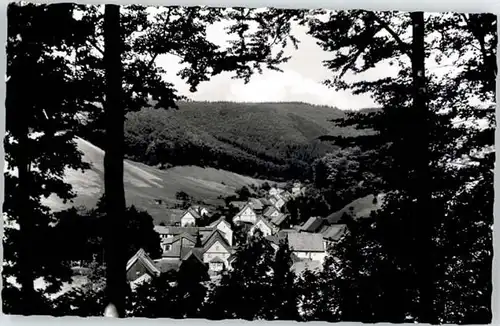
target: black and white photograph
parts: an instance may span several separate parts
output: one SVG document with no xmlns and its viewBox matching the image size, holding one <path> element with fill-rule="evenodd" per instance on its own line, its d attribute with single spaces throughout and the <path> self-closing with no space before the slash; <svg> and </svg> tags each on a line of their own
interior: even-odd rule
<svg viewBox="0 0 500 326">
<path fill-rule="evenodd" d="M 9 315 L 267 321 L 459 324 L 488 324 L 492 322 L 493 205 L 494 201 L 497 17 L 490 13 L 350 10 L 260 7 L 162 6 L 98 4 L 11 2 L 7 8 L 4 190 L 3 213 L 2 313 Z"/>
</svg>

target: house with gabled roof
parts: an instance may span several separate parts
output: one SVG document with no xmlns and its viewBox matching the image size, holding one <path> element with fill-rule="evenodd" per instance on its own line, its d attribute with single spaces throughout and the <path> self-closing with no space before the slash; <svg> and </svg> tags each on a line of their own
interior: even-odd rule
<svg viewBox="0 0 500 326">
<path fill-rule="evenodd" d="M 255 224 L 250 228 L 249 233 L 250 236 L 254 234 L 257 230 L 261 231 L 263 236 L 266 237 L 275 233 L 275 229 L 273 225 L 266 219 L 265 218 L 260 216 L 261 217 L 258 217 Z"/>
<path fill-rule="evenodd" d="M 302 232 L 294 233 L 292 232 L 287 234 L 288 243 L 292 251 L 298 258 L 303 259 L 309 259 L 318 261 L 323 262 L 327 254 L 325 244 L 323 240 L 323 236 L 318 233 L 308 233 Z"/>
<path fill-rule="evenodd" d="M 275 206 L 269 206 L 264 210 L 262 215 L 267 218 L 270 219 L 275 218 L 273 217 L 279 216 L 280 212 Z"/>
<path fill-rule="evenodd" d="M 300 231 L 314 233 L 319 232 L 322 227 L 326 224 L 323 218 L 319 217 L 310 217 L 304 224 L 299 227 Z"/>
<path fill-rule="evenodd" d="M 263 204 L 259 199 L 253 198 L 249 198 L 248 201 L 248 203 L 253 210 L 254 210 L 256 214 L 260 214 L 262 213 L 264 209 L 264 205 Z"/>
<path fill-rule="evenodd" d="M 246 204 L 247 206 L 247 202 L 243 201 L 231 201 L 229 204 L 229 206 L 240 209 L 241 210 Z"/>
<path fill-rule="evenodd" d="M 206 264 L 205 263 L 203 260 L 203 248 L 198 248 L 194 247 L 196 248 L 192 248 L 182 257 L 182 261 L 181 263 L 190 259 L 196 260 L 202 264 Z"/>
<path fill-rule="evenodd" d="M 271 219 L 271 223 L 277 228 L 281 228 L 285 226 L 288 222 L 287 222 L 289 215 L 283 214 L 284 213 L 279 213 L 279 214 Z"/>
<path fill-rule="evenodd" d="M 162 258 L 167 259 L 171 259 L 175 260 L 180 259 L 186 254 L 182 251 L 194 247 L 196 243 L 196 237 L 188 233 L 183 233 L 170 238 L 164 239 L 161 244 L 161 246 L 163 251 Z"/>
<path fill-rule="evenodd" d="M 209 267 L 203 262 L 202 250 L 201 248 L 191 247 L 182 248 L 180 255 L 181 257 L 177 259 L 169 259 L 164 257 L 159 259 L 155 260 L 155 264 L 162 274 L 172 271 L 178 271 L 183 263 L 189 261 L 193 261 L 199 263 L 205 267 Z"/>
<path fill-rule="evenodd" d="M 155 225 L 154 230 L 159 234 L 161 239 L 173 238 L 175 236 L 183 233 L 187 233 L 195 236 L 199 233 L 202 238 L 208 235 L 213 231 L 213 227 L 183 227 L 167 226 L 163 226 Z"/>
<path fill-rule="evenodd" d="M 255 224 L 255 223 L 257 219 L 257 215 L 256 213 L 248 203 L 233 217 L 233 223 L 246 223 Z"/>
<path fill-rule="evenodd" d="M 220 260 L 224 265 L 223 269 L 227 269 L 229 265 L 227 261 L 232 253 L 233 232 L 230 225 L 223 216 L 206 227 L 173 227 L 155 226 L 155 230 L 161 235 L 161 244 L 163 251 L 161 259 L 157 260 L 158 266 L 165 270 L 178 270 L 180 263 L 188 257 L 191 259 L 197 258 L 209 266 L 211 272 L 218 271 L 220 267 Z"/>
<path fill-rule="evenodd" d="M 224 267 L 226 270 L 229 266 L 228 260 L 232 253 L 232 249 L 226 241 L 222 233 L 218 230 L 214 230 L 214 232 L 204 241 L 203 246 L 203 261 L 209 264 L 209 269 L 214 271 L 219 268 L 219 260 L 223 261 Z"/>
<path fill-rule="evenodd" d="M 202 217 L 201 216 L 192 206 L 185 211 L 180 220 L 181 227 L 197 226 L 196 225 L 196 221 L 200 219 Z"/>
<path fill-rule="evenodd" d="M 231 225 L 226 220 L 224 216 L 222 216 L 217 220 L 212 223 L 208 226 L 214 229 L 217 229 L 223 232 L 225 238 L 229 245 L 230 246 L 234 245 L 233 244 L 233 232 L 231 228 Z"/>
<path fill-rule="evenodd" d="M 269 199 L 265 198 L 259 198 L 258 200 L 261 202 L 264 208 L 264 209 L 268 207 L 273 206 L 272 202 Z"/>
<path fill-rule="evenodd" d="M 272 204 L 279 210 L 286 204 L 285 200 L 279 195 L 274 195 L 269 198 L 269 199 Z"/>
<path fill-rule="evenodd" d="M 344 224 L 336 224 L 332 225 L 325 225 L 320 231 L 327 246 L 333 245 L 334 244 L 344 237 L 347 231 L 347 226 Z"/>
<path fill-rule="evenodd" d="M 160 275 L 160 270 L 156 266 L 153 260 L 149 257 L 145 251 L 141 247 L 134 256 L 129 259 L 126 266 L 126 273 L 128 282 L 133 282 L 144 275 L 148 275 L 148 277 L 142 277 L 145 279 L 156 277 Z"/>
</svg>

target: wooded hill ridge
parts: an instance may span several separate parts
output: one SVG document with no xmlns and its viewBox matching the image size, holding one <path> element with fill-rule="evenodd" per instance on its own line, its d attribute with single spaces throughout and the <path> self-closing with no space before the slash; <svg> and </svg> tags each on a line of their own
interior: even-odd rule
<svg viewBox="0 0 500 326">
<path fill-rule="evenodd" d="M 278 102 L 256 103 L 181 101 L 178 104 L 179 109 L 144 109 L 138 112 L 129 113 L 125 124 L 126 154 L 129 159 L 155 166 L 198 165 L 219 168 L 254 177 L 279 180 L 312 178 L 311 162 L 336 149 L 332 143 L 321 141 L 317 138 L 325 135 L 348 136 L 356 135 L 362 132 L 353 128 L 338 127 L 332 120 L 345 117 L 346 112 L 333 107 L 296 102 Z M 83 135 L 83 137 L 98 145 L 100 136 L 93 131 L 91 135 Z"/>
</svg>

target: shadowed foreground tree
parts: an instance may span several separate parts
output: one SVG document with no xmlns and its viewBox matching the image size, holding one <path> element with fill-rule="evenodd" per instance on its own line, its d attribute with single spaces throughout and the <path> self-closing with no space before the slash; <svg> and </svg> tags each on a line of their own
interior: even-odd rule
<svg viewBox="0 0 500 326">
<path fill-rule="evenodd" d="M 137 286 L 132 293 L 128 301 L 128 316 L 133 317 L 162 318 L 201 318 L 200 313 L 203 307 L 207 292 L 207 287 L 206 283 L 209 279 L 207 271 L 209 266 L 200 264 L 196 257 L 192 256 L 181 263 L 179 271 L 171 271 L 164 273 L 148 282 L 145 282 Z"/>
<path fill-rule="evenodd" d="M 456 206 L 457 195 L 472 185 L 470 181 L 485 183 L 484 191 L 491 179 L 480 174 L 491 169 L 492 155 L 483 152 L 492 144 L 492 118 L 486 116 L 494 95 L 491 85 L 497 67 L 491 64 L 496 49 L 496 21 L 492 15 L 431 14 L 426 17 L 421 13 L 370 12 L 356 10 L 329 13 L 327 21 L 317 19 L 310 22 L 311 34 L 318 39 L 324 49 L 333 53 L 335 58 L 324 63 L 337 75 L 330 85 L 360 93 L 369 92 L 383 108 L 366 114 L 353 113 L 339 125 L 352 125 L 377 131 L 374 135 L 343 139 L 333 138 L 339 146 L 356 145 L 365 150 L 378 150 L 379 160 L 366 167 L 370 172 L 381 177 L 384 183 L 372 190 L 389 192 L 385 207 L 376 217 L 374 226 L 366 225 L 364 233 L 371 236 L 365 240 L 368 249 L 373 242 L 380 249 L 365 257 L 381 270 L 387 260 L 397 269 L 390 268 L 384 273 L 373 273 L 373 280 L 383 285 L 374 292 L 361 291 L 367 298 L 382 297 L 390 308 L 390 312 L 379 306 L 375 310 L 370 300 L 363 301 L 378 314 L 371 317 L 378 321 L 460 322 L 487 322 L 492 318 L 489 307 L 488 280 L 479 276 L 489 272 L 491 263 L 489 233 L 486 225 L 491 225 L 491 214 L 475 215 L 479 221 L 460 215 L 464 211 Z M 474 295 L 451 299 L 448 290 L 472 284 L 457 276 L 464 270 L 451 267 L 460 262 L 455 257 L 470 257 L 480 252 L 481 259 L 466 259 L 473 266 L 481 266 L 483 270 L 476 272 L 484 284 L 473 284 L 477 291 Z M 373 81 L 347 83 L 342 80 L 343 75 L 350 70 L 356 73 L 366 71 L 384 59 L 400 69 L 397 75 Z M 432 60 L 439 62 L 446 56 L 456 66 L 456 70 L 443 76 L 426 69 L 425 62 Z M 463 243 L 446 230 L 450 227 L 455 228 L 459 220 L 463 230 L 476 230 L 470 233 L 473 240 L 462 246 L 456 242 Z M 475 120 L 487 117 L 488 128 L 474 128 Z M 463 305 L 474 297 L 474 302 L 486 304 L 463 309 Z M 491 193 L 486 191 L 482 197 L 486 204 Z M 483 101 L 483 105 L 474 105 L 471 99 Z M 477 202 L 467 201 L 464 205 L 477 205 Z M 477 167 L 470 166 L 469 161 L 476 161 Z M 357 276 L 355 283 L 362 284 L 362 279 Z M 476 223 L 483 225 L 480 233 Z M 356 250 L 351 255 L 360 255 Z"/>
<path fill-rule="evenodd" d="M 208 273 L 208 265 L 202 264 L 194 254 L 187 259 L 183 261 L 177 273 L 177 284 L 176 288 L 177 304 L 174 314 L 171 316 L 176 316 L 182 318 L 200 318 L 207 294 L 208 291 L 206 282 L 210 281 Z"/>
<path fill-rule="evenodd" d="M 222 319 L 269 320 L 295 320 L 299 318 L 297 307 L 298 297 L 295 286 L 295 275 L 291 269 L 292 264 L 291 251 L 286 242 L 280 244 L 277 251 L 272 247 L 270 242 L 263 237 L 259 231 L 254 236 L 250 237 L 247 242 L 239 247 L 236 252 L 229 271 L 223 275 L 220 281 L 210 292 L 202 316 L 205 318 L 218 320 Z"/>
<path fill-rule="evenodd" d="M 298 303 L 298 293 L 295 282 L 296 276 L 292 269 L 293 261 L 292 257 L 293 253 L 286 239 L 279 244 L 272 266 L 273 273 L 272 278 L 272 298 L 270 304 L 270 310 L 269 319 L 286 320 L 299 320 Z"/>
<path fill-rule="evenodd" d="M 240 247 L 235 254 L 236 258 L 232 263 L 232 270 L 223 275 L 219 285 L 216 286 L 209 295 L 207 303 L 204 311 L 205 318 L 218 320 L 223 319 L 243 319 L 247 320 L 264 319 L 268 318 L 269 314 L 269 307 L 271 296 L 271 286 L 272 278 L 271 276 L 274 251 L 269 242 L 258 236 L 254 236 L 249 238 L 248 242 Z"/>
<path fill-rule="evenodd" d="M 59 250 L 61 259 L 68 262 L 80 262 L 83 266 L 94 261 L 104 265 L 103 248 L 103 242 L 106 219 L 104 204 L 102 198 L 96 208 L 91 210 L 79 210 L 74 208 L 56 213 L 57 225 L 54 226 L 54 242 L 59 244 L 60 248 Z M 124 249 L 128 261 L 140 248 L 144 249 L 151 258 L 154 259 L 161 257 L 160 236 L 154 229 L 154 225 L 152 217 L 145 211 L 139 210 L 133 206 L 129 206 L 122 217 L 125 221 L 124 240 L 121 244 Z"/>
<path fill-rule="evenodd" d="M 70 186 L 62 180 L 65 168 L 83 169 L 88 166 L 82 163 L 73 138 L 79 123 L 75 114 L 85 110 L 74 98 L 86 99 L 85 86 L 89 83 L 84 81 L 77 87 L 68 57 L 72 46 L 81 42 L 89 27 L 83 22 L 77 22 L 72 19 L 73 7 L 67 4 L 57 4 L 50 6 L 34 4 L 10 4 L 8 8 L 7 63 L 6 134 L 4 141 L 7 169 L 5 173 L 5 198 L 3 206 L 5 224 L 3 277 L 4 277 L 3 301 L 5 313 L 29 315 L 50 313 L 44 298 L 34 288 L 34 280 L 42 276 L 47 287 L 44 292 L 50 294 L 58 291 L 63 281 L 68 280 L 71 274 L 68 266 L 64 265 L 58 251 L 58 244 L 52 241 L 52 226 L 55 221 L 54 217 L 42 200 L 53 194 L 66 201 L 74 197 Z M 20 286 L 19 292 L 11 283 L 12 277 Z"/>
<path fill-rule="evenodd" d="M 126 251 L 121 248 L 125 234 L 125 225 L 124 218 L 126 205 L 123 181 L 124 139 L 124 111 L 123 107 L 125 94 L 122 90 L 122 58 L 123 46 L 122 33 L 120 21 L 120 5 L 105 5 L 104 22 L 104 62 L 106 83 L 104 113 L 104 123 L 106 127 L 106 138 L 104 150 L 104 168 L 105 224 L 104 246 L 105 250 L 106 274 L 106 300 L 108 306 L 113 305 L 118 315 L 122 317 L 125 313 L 125 303 L 127 284 L 125 269 L 127 260 Z"/>
</svg>

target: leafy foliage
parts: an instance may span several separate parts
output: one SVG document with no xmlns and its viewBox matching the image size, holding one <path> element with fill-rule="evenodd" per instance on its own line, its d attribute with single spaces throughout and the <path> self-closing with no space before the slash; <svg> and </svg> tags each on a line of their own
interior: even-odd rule
<svg viewBox="0 0 500 326">
<path fill-rule="evenodd" d="M 83 90 L 88 81 L 80 82 L 82 89 L 77 87 L 67 56 L 72 45 L 80 43 L 89 27 L 82 22 L 75 22 L 72 18 L 72 5 L 58 4 L 48 8 L 34 4 L 9 4 L 8 11 L 7 74 L 6 125 L 6 136 L 4 140 L 7 168 L 5 174 L 5 197 L 3 209 L 6 226 L 4 244 L 4 285 L 8 277 L 14 277 L 21 285 L 21 295 L 9 297 L 9 292 L 4 292 L 11 301 L 5 309 L 24 314 L 31 314 L 36 311 L 39 301 L 32 282 L 42 276 L 49 285 L 46 291 L 55 293 L 70 274 L 69 268 L 59 259 L 57 248 L 58 244 L 51 241 L 54 219 L 49 209 L 42 204 L 42 199 L 54 194 L 64 200 L 70 200 L 73 196 L 70 186 L 61 179 L 65 168 L 82 169 L 88 167 L 81 162 L 73 137 L 79 123 L 75 113 L 86 110 L 75 98 L 84 100 L 88 97 Z"/>
<path fill-rule="evenodd" d="M 425 24 L 425 43 L 419 44 L 415 36 L 422 27 L 415 14 L 357 11 L 329 12 L 327 21 L 316 19 L 310 20 L 311 34 L 318 39 L 324 49 L 333 53 L 334 59 L 324 63 L 334 72 L 334 78 L 327 84 L 343 89 L 350 89 L 357 93 L 370 92 L 384 109 L 363 114 L 350 113 L 340 124 L 375 130 L 376 134 L 353 138 L 330 137 L 339 145 L 360 146 L 363 151 L 377 150 L 378 158 L 369 165 L 362 165 L 364 171 L 380 178 L 383 182 L 371 186 L 371 190 L 389 192 L 383 211 L 375 214 L 375 225 L 360 222 L 358 234 L 364 237 L 347 245 L 346 249 L 358 243 L 364 245 L 345 252 L 344 260 L 354 263 L 361 253 L 368 253 L 363 259 L 370 267 L 368 274 L 359 275 L 357 270 L 345 270 L 343 277 L 351 277 L 350 283 L 362 286 L 365 278 L 376 280 L 381 287 L 361 290 L 347 307 L 357 307 L 356 316 L 341 308 L 342 319 L 358 318 L 362 315 L 370 321 L 393 321 L 415 320 L 434 323 L 441 322 L 488 322 L 490 318 L 488 285 L 491 281 L 482 278 L 483 284 L 474 284 L 483 306 L 473 305 L 466 313 L 462 307 L 470 299 L 466 295 L 450 302 L 452 288 L 471 284 L 457 275 L 464 275 L 464 270 L 452 267 L 467 257 L 479 255 L 473 247 L 482 242 L 481 259 L 469 258 L 465 261 L 471 264 L 481 263 L 486 273 L 491 263 L 489 233 L 485 227 L 481 234 L 475 231 L 477 225 L 470 220 L 480 219 L 479 225 L 491 225 L 491 211 L 474 217 L 461 215 L 464 210 L 455 211 L 458 195 L 471 188 L 482 191 L 483 204 L 474 203 L 462 197 L 460 205 L 489 206 L 491 195 L 487 190 L 491 185 L 487 177 L 492 167 L 492 154 L 487 152 L 494 138 L 485 136 L 493 131 L 493 118 L 488 113 L 493 94 L 491 86 L 496 69 L 491 60 L 495 55 L 492 44 L 496 44 L 496 22 L 491 15 L 464 15 L 456 14 L 430 15 Z M 384 59 L 401 68 L 396 76 L 377 80 L 347 83 L 341 79 L 348 70 L 358 73 L 365 71 Z M 439 61 L 447 56 L 458 69 L 443 76 L 428 70 L 419 72 L 418 62 L 431 58 Z M 445 230 L 454 230 L 457 224 L 474 239 L 464 247 L 456 245 L 460 241 Z M 477 120 L 487 118 L 487 128 L 476 128 Z M 391 309 L 387 311 L 373 304 L 378 302 L 386 302 Z M 411 26 L 414 34 L 411 45 L 406 36 Z M 473 99 L 481 99 L 486 108 L 474 104 Z M 426 76 L 424 88 L 417 85 Z M 463 53 L 477 53 L 470 57 Z M 348 293 L 341 296 L 348 300 Z M 462 121 L 470 121 L 466 126 Z"/>
<path fill-rule="evenodd" d="M 303 195 L 293 198 L 285 203 L 285 207 L 290 217 L 289 223 L 292 225 L 299 225 L 307 221 L 310 217 L 321 216 L 326 216 L 331 212 L 332 208 L 329 204 L 324 194 L 316 188 L 309 187 Z"/>
<path fill-rule="evenodd" d="M 277 290 L 276 286 L 292 286 L 293 282 L 290 282 L 287 266 L 287 259 L 284 257 L 276 262 L 273 270 L 273 263 L 275 252 L 268 241 L 257 234 L 248 239 L 248 242 L 239 247 L 235 254 L 236 258 L 232 263 L 232 270 L 223 276 L 220 282 L 209 295 L 207 305 L 204 314 L 206 318 L 213 319 L 239 318 L 247 320 L 266 319 L 274 319 L 278 316 L 287 318 L 294 315 L 290 310 L 290 303 L 293 307 L 294 297 L 289 297 L 284 301 L 274 298 Z M 291 294 L 290 289 L 281 287 L 280 290 L 285 290 L 286 294 Z M 286 255 L 284 248 L 280 254 Z M 278 269 L 278 265 L 284 269 Z"/>
</svg>

